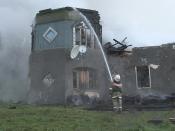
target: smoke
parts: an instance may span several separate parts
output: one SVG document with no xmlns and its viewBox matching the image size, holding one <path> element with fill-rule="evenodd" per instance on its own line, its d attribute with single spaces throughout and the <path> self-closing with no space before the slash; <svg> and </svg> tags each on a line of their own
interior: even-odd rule
<svg viewBox="0 0 175 131">
<path fill-rule="evenodd" d="M 14 8 L 8 7 L 4 2 L 4 6 L 1 5 L 0 10 L 1 21 L 0 22 L 0 35 L 1 40 L 0 47 L 0 100 L 4 102 L 18 102 L 24 100 L 27 92 L 28 86 L 28 81 L 27 77 L 28 71 L 28 60 L 30 45 L 30 37 L 29 33 L 30 31 L 28 26 L 26 25 L 30 26 L 29 22 L 27 21 L 28 19 L 28 13 L 27 15 L 23 13 L 22 14 L 23 9 Z"/>
<path fill-rule="evenodd" d="M 0 57 L 1 64 L 0 73 L 0 100 L 4 102 L 16 102 L 24 100 L 28 89 L 28 80 L 27 76 L 28 72 L 28 60 L 29 52 L 26 45 L 26 39 L 23 39 L 23 41 L 22 40 L 14 38 L 10 37 L 13 39 L 6 41 L 5 43 L 9 45 L 11 44 L 11 46 L 4 46 L 3 44 L 3 49 L 1 50 Z M 5 39 L 9 39 L 8 37 L 4 37 Z M 16 43 L 19 45 L 13 44 L 11 43 Z M 4 42 L 3 40 L 2 43 L 4 43 Z M 20 43 L 21 41 L 22 41 L 22 43 Z"/>
<path fill-rule="evenodd" d="M 29 87 L 28 76 L 28 59 L 30 54 L 31 42 L 31 25 L 35 15 L 38 11 L 43 9 L 50 8 L 58 8 L 68 6 L 83 8 L 95 9 L 98 10 L 102 18 L 101 20 L 102 22 L 105 41 L 110 41 L 115 38 L 120 40 L 126 36 L 129 38 L 129 43 L 135 45 L 140 46 L 149 44 L 156 43 L 160 44 L 166 42 L 170 42 L 174 40 L 175 31 L 173 27 L 175 22 L 175 14 L 171 13 L 175 10 L 173 6 L 175 1 L 171 0 L 153 0 L 155 1 L 147 0 L 116 0 L 103 1 L 97 0 L 96 1 L 90 0 L 68 0 L 70 1 L 54 0 L 50 1 L 46 0 L 31 0 L 27 1 L 21 0 L 0 0 L 0 18 L 1 16 L 0 25 L 0 100 L 6 102 L 11 101 L 16 102 L 24 100 L 27 93 Z"/>
<path fill-rule="evenodd" d="M 66 1 L 56 0 L 49 1 L 47 0 L 32 0 L 28 1 L 20 0 L 0 0 L 0 15 L 1 19 L 0 24 L 0 101 L 3 102 L 26 102 L 26 97 L 29 89 L 28 68 L 29 70 L 28 63 L 31 46 L 31 26 L 34 18 L 37 12 L 40 10 L 48 8 L 58 8 L 66 6 L 70 6 L 81 7 L 85 6 L 85 2 L 81 2 L 80 0 L 71 0 L 67 3 Z"/>
</svg>

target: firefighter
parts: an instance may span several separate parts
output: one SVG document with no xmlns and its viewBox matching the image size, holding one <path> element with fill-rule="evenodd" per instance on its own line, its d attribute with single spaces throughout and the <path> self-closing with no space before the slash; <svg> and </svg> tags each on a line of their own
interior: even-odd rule
<svg viewBox="0 0 175 131">
<path fill-rule="evenodd" d="M 115 111 L 121 112 L 122 110 L 122 84 L 120 79 L 120 75 L 118 74 L 117 74 L 113 76 L 112 89 L 112 98 L 114 112 Z"/>
</svg>

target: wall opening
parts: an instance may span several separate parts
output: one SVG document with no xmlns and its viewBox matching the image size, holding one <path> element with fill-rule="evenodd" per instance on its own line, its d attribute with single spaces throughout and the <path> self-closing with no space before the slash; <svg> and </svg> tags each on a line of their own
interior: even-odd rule
<svg viewBox="0 0 175 131">
<path fill-rule="evenodd" d="M 91 48 L 95 48 L 95 37 L 93 33 L 86 25 L 83 21 L 79 23 L 74 26 L 73 31 L 73 45 L 85 45 L 87 47 Z"/>
<path fill-rule="evenodd" d="M 75 68 L 73 71 L 73 88 L 76 89 L 84 89 L 82 88 L 87 89 L 91 89 L 95 88 L 96 84 L 95 71 L 94 69 L 90 68 L 82 67 L 78 67 L 80 68 Z"/>
<path fill-rule="evenodd" d="M 141 89 L 142 88 L 151 88 L 151 80 L 150 71 L 150 67 L 148 66 L 137 66 L 135 67 L 136 75 L 136 80 L 137 88 Z"/>
</svg>

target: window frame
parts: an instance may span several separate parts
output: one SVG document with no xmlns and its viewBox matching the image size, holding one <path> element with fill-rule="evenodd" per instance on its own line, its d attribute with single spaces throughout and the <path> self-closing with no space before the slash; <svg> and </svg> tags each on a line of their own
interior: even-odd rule
<svg viewBox="0 0 175 131">
<path fill-rule="evenodd" d="M 45 32 L 43 35 L 43 38 L 50 44 L 55 40 L 58 35 L 57 31 L 55 30 L 51 27 L 49 27 Z M 54 37 L 51 41 L 47 36 L 47 34 L 50 32 L 48 31 L 52 31 L 54 33 Z"/>
<path fill-rule="evenodd" d="M 136 82 L 137 89 L 143 89 L 147 88 L 148 89 L 152 88 L 151 83 L 152 85 L 151 80 L 151 72 L 150 68 L 151 69 L 149 65 L 144 65 L 140 66 L 135 66 Z M 149 82 L 149 87 L 143 86 L 144 87 L 140 87 L 138 84 L 138 72 L 137 68 L 140 67 L 142 67 L 145 66 L 148 68 L 148 70 L 149 76 L 148 74 Z"/>
<path fill-rule="evenodd" d="M 84 45 L 89 48 L 94 49 L 95 49 L 95 38 L 93 37 L 95 37 L 92 31 L 87 25 L 85 22 L 81 21 L 80 21 L 74 25 L 73 28 L 73 46 L 78 45 Z M 76 29 L 79 29 L 80 40 L 79 44 L 77 44 L 77 40 Z M 85 33 L 85 44 L 82 44 L 82 30 L 86 30 L 84 31 Z M 89 32 L 89 35 L 90 39 L 88 39 L 88 33 L 86 32 Z M 81 25 L 82 23 L 82 27 Z"/>
<path fill-rule="evenodd" d="M 73 76 L 72 74 L 73 77 L 73 89 L 95 89 L 96 87 L 96 73 L 95 69 L 86 67 L 77 67 L 79 68 L 74 68 L 72 72 Z M 85 73 L 85 78 L 87 74 L 88 76 L 88 82 L 87 82 L 85 87 L 80 87 L 82 83 L 80 85 L 80 80 L 81 82 L 80 77 L 81 73 Z M 77 83 L 75 84 L 74 82 L 75 82 Z M 92 77 L 94 78 L 89 78 Z M 74 86 L 76 85 L 76 87 Z"/>
</svg>

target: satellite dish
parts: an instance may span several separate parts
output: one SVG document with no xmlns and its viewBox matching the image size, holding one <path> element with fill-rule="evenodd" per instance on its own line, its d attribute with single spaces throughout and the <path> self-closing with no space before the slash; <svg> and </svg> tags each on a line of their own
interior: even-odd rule
<svg viewBox="0 0 175 131">
<path fill-rule="evenodd" d="M 79 47 L 79 52 L 81 53 L 85 53 L 87 50 L 86 46 L 82 45 Z"/>
<path fill-rule="evenodd" d="M 75 59 L 79 53 L 79 47 L 81 46 L 76 45 L 72 48 L 71 53 L 70 55 L 71 59 Z"/>
</svg>

